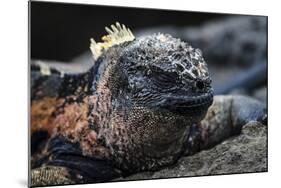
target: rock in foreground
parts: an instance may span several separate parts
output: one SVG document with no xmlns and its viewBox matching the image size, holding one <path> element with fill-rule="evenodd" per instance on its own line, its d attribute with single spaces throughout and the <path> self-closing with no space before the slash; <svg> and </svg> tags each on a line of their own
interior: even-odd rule
<svg viewBox="0 0 281 188">
<path fill-rule="evenodd" d="M 194 155 L 181 158 L 178 163 L 173 166 L 168 167 L 156 172 L 144 172 L 136 174 L 130 176 L 125 178 L 120 178 L 116 180 L 132 180 L 143 179 L 166 178 L 171 177 L 194 176 L 210 175 L 225 174 L 237 173 L 260 172 L 267 172 L 267 128 L 266 126 L 256 122 L 251 122 L 244 126 L 241 134 L 237 136 L 233 137 L 214 147 L 208 150 L 202 151 Z"/>
</svg>

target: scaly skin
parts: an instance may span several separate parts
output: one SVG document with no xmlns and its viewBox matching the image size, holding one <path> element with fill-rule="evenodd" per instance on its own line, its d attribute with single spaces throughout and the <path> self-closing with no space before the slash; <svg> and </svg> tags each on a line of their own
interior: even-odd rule
<svg viewBox="0 0 281 188">
<path fill-rule="evenodd" d="M 31 166 L 31 185 L 47 185 L 77 183 L 101 182 L 110 180 L 121 175 L 125 176 L 132 173 L 145 170 L 157 170 L 164 166 L 175 163 L 180 156 L 194 153 L 211 146 L 238 132 L 245 121 L 256 120 L 260 121 L 265 119 L 265 111 L 263 106 L 259 106 L 258 102 L 254 101 L 254 108 L 248 110 L 245 116 L 237 114 L 242 105 L 238 102 L 242 100 L 249 104 L 248 100 L 232 97 L 219 97 L 214 103 L 203 121 L 208 109 L 213 101 L 213 92 L 207 66 L 199 49 L 194 49 L 188 44 L 168 35 L 160 34 L 155 34 L 112 46 L 98 57 L 90 70 L 82 74 L 63 74 L 53 69 L 42 71 L 42 66 L 35 65 L 32 73 L 31 82 L 31 133 L 32 137 L 31 142 L 32 153 Z M 58 176 L 57 180 L 53 176 Z"/>
</svg>

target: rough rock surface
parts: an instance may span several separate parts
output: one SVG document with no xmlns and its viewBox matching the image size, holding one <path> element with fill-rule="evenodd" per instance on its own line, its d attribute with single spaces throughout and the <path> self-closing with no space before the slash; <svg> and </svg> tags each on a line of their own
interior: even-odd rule
<svg viewBox="0 0 281 188">
<path fill-rule="evenodd" d="M 116 181 L 123 180 L 151 179 L 158 178 L 179 177 L 186 176 L 193 176 L 210 175 L 240 173 L 259 172 L 263 172 L 267 171 L 267 128 L 265 125 L 255 122 L 250 122 L 244 126 L 241 134 L 237 136 L 233 137 L 214 147 L 208 150 L 202 151 L 192 156 L 183 157 L 173 166 L 168 167 L 156 172 L 144 172 L 132 175 L 125 178 L 120 178 Z"/>
</svg>

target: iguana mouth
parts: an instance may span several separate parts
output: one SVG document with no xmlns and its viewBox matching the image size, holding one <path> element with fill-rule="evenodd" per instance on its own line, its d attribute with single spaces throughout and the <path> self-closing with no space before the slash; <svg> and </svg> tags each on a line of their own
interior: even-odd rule
<svg viewBox="0 0 281 188">
<path fill-rule="evenodd" d="M 194 114 L 194 115 L 198 114 L 199 115 L 202 113 L 207 111 L 208 107 L 212 104 L 213 100 L 213 91 L 211 90 L 208 92 L 200 95 L 192 96 L 178 96 L 174 97 L 174 96 L 167 98 L 167 99 L 164 104 L 161 105 L 161 108 L 165 109 L 177 114 L 181 114 L 185 115 L 186 114 L 190 115 Z"/>
</svg>

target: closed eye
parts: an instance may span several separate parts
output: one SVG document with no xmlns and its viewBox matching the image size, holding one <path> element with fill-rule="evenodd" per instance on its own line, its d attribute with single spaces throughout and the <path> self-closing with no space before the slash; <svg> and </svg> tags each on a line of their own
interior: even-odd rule
<svg viewBox="0 0 281 188">
<path fill-rule="evenodd" d="M 174 72 L 166 72 L 160 69 L 156 69 L 158 70 L 153 70 L 151 75 L 150 76 L 151 79 L 156 86 L 162 88 L 171 88 L 175 86 L 176 86 L 178 79 L 178 75 Z"/>
</svg>

